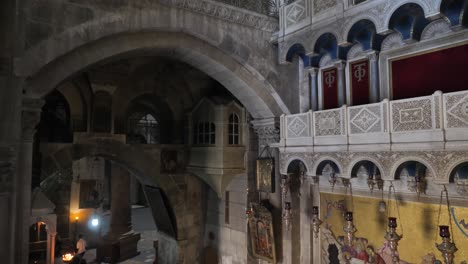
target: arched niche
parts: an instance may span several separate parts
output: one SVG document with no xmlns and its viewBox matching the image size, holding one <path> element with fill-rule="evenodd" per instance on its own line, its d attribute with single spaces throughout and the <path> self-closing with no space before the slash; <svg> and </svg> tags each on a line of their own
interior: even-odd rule
<svg viewBox="0 0 468 264">
<path fill-rule="evenodd" d="M 443 0 L 440 6 L 440 11 L 444 16 L 450 23 L 452 26 L 456 26 L 462 24 L 464 18 L 466 22 L 465 14 L 466 16 L 466 11 L 468 7 L 468 1 L 464 0 Z"/>
<path fill-rule="evenodd" d="M 351 168 L 351 173 L 350 173 L 352 181 L 358 183 L 358 185 L 369 185 L 369 181 L 367 180 L 375 180 L 377 185 L 383 183 L 381 182 L 376 182 L 382 179 L 382 175 L 379 166 L 374 163 L 374 162 L 367 160 L 362 160 L 358 162 Z M 372 188 L 377 187 L 381 190 L 382 186 L 372 186 L 374 187 Z"/>
<path fill-rule="evenodd" d="M 449 188 L 454 190 L 457 193 L 462 196 L 468 196 L 468 161 L 466 161 L 459 164 L 450 172 L 449 181 Z"/>
<path fill-rule="evenodd" d="M 424 10 L 420 5 L 413 3 L 408 3 L 401 6 L 397 9 L 393 13 L 390 19 L 388 27 L 393 30 L 398 31 L 402 36 L 404 41 L 414 40 L 419 41 L 423 30 L 429 22 L 425 17 Z"/>
<path fill-rule="evenodd" d="M 427 178 L 431 175 L 429 170 L 426 165 L 421 162 L 417 161 L 409 160 L 411 161 L 406 161 L 400 164 L 397 168 L 394 175 L 394 180 L 401 180 L 402 182 L 406 182 L 408 190 L 412 192 L 418 192 L 425 193 L 427 186 Z"/>
</svg>

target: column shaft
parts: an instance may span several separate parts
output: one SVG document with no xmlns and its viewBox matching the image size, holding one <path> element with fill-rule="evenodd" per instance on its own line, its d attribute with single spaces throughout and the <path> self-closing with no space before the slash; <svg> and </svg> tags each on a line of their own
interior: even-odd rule
<svg viewBox="0 0 468 264">
<path fill-rule="evenodd" d="M 17 240 L 16 247 L 16 259 L 17 263 L 28 263 L 29 251 L 29 226 L 31 214 L 31 189 L 32 167 L 33 141 L 34 135 L 36 131 L 36 127 L 40 120 L 41 109 L 44 103 L 42 100 L 27 98 L 23 98 L 22 125 L 22 140 L 20 145 L 18 160 L 16 185 L 17 183 L 17 216 L 16 223 L 18 224 L 16 236 Z"/>
<path fill-rule="evenodd" d="M 338 79 L 338 106 L 340 107 L 345 104 L 346 104 L 346 89 L 345 84 L 346 80 L 345 71 L 345 63 L 342 61 L 340 61 L 336 63 Z"/>
<path fill-rule="evenodd" d="M 128 171 L 124 168 L 113 163 L 111 171 L 112 175 L 111 190 L 112 193 L 111 198 L 111 212 L 110 227 L 109 236 L 116 238 L 127 232 L 131 231 L 131 215 L 130 192 L 130 175 Z"/>
<path fill-rule="evenodd" d="M 371 82 L 370 97 L 370 101 L 371 103 L 375 103 L 381 100 L 379 97 L 379 82 L 378 61 L 378 53 L 374 51 L 373 52 L 368 54 L 369 61 L 370 77 Z"/>
<path fill-rule="evenodd" d="M 313 111 L 317 111 L 319 107 L 318 102 L 318 69 L 316 68 L 310 68 L 309 72 L 310 78 L 311 101 L 311 108 Z"/>
</svg>

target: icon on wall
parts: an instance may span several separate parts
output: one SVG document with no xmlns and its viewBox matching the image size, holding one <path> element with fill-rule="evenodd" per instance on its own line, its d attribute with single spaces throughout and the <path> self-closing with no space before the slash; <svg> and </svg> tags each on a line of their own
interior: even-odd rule
<svg viewBox="0 0 468 264">
<path fill-rule="evenodd" d="M 257 164 L 257 187 L 258 191 L 263 192 L 274 192 L 275 187 L 274 184 L 274 160 L 270 158 L 263 158 L 261 159 L 257 159 L 256 166 Z"/>
</svg>

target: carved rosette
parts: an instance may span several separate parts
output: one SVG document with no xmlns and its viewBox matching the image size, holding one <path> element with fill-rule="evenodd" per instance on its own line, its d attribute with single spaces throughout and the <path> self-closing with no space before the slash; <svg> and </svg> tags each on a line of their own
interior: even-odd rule
<svg viewBox="0 0 468 264">
<path fill-rule="evenodd" d="M 32 142 L 34 135 L 36 131 L 36 128 L 40 121 L 42 106 L 44 105 L 44 101 L 40 99 L 25 98 L 23 99 L 22 114 L 22 140 L 28 142 Z"/>
<path fill-rule="evenodd" d="M 3 193 L 10 192 L 13 187 L 13 179 L 16 168 L 15 166 L 16 162 L 16 158 L 15 151 L 13 147 L 0 147 L 0 194 Z"/>
</svg>

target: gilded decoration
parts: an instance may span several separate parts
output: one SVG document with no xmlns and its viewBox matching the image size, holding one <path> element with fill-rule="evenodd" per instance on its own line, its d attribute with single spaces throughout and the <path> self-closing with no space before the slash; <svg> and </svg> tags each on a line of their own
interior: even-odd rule
<svg viewBox="0 0 468 264">
<path fill-rule="evenodd" d="M 257 171 L 257 187 L 258 191 L 271 193 L 274 192 L 274 160 L 270 158 L 262 158 L 264 159 L 259 159 L 256 161 Z"/>
<path fill-rule="evenodd" d="M 275 244 L 273 229 L 272 216 L 271 212 L 265 207 L 260 205 L 255 205 L 257 206 L 253 206 L 253 211 L 248 221 L 249 227 L 250 236 L 252 247 L 252 253 L 256 258 L 268 261 L 274 264 L 276 263 L 276 259 Z"/>
</svg>

